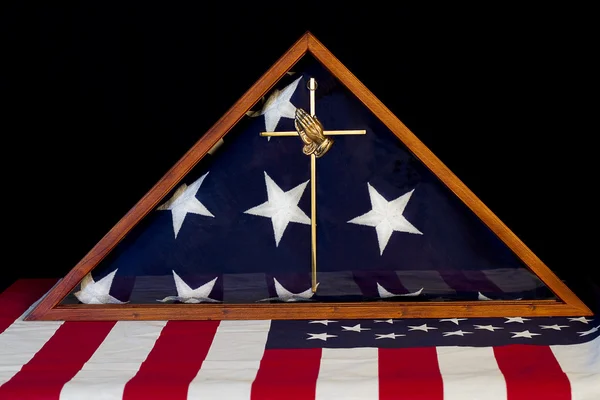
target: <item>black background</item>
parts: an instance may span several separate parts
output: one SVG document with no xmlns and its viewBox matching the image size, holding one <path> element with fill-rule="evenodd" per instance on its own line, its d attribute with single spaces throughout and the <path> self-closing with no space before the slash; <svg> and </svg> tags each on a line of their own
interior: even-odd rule
<svg viewBox="0 0 600 400">
<path fill-rule="evenodd" d="M 598 131 L 596 42 L 592 9 L 555 6 L 461 5 L 432 5 L 397 2 L 392 6 L 368 2 L 311 3 L 141 2 L 91 2 L 51 4 L 20 2 L 1 6 L 2 45 L 0 87 L 3 99 L 0 123 L 2 138 L 5 255 L 0 280 L 0 289 L 20 277 L 61 277 L 70 270 L 95 244 L 306 30 L 310 31 L 560 277 L 571 282 L 597 280 L 595 190 L 595 137 Z"/>
</svg>

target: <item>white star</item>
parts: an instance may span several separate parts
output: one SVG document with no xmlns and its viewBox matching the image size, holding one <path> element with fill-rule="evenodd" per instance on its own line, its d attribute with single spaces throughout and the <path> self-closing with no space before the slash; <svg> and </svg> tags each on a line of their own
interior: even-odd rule
<svg viewBox="0 0 600 400">
<path fill-rule="evenodd" d="M 298 83 L 302 77 L 301 76 L 291 83 L 282 90 L 274 90 L 265 103 L 260 114 L 265 116 L 265 128 L 267 132 L 274 132 L 281 117 L 293 119 L 295 116 L 296 107 L 290 102 L 290 99 L 297 87 Z"/>
<path fill-rule="evenodd" d="M 448 318 L 444 319 L 440 319 L 440 322 L 451 322 L 457 325 L 459 325 L 459 321 L 464 320 L 466 320 L 466 318 Z"/>
<path fill-rule="evenodd" d="M 513 338 L 522 337 L 527 338 L 531 338 L 534 336 L 541 335 L 537 333 L 532 333 L 528 331 L 530 330 L 524 330 L 526 331 L 518 332 L 510 332 L 514 334 L 515 335 L 510 337 Z"/>
<path fill-rule="evenodd" d="M 411 331 L 416 330 L 420 330 L 426 332 L 428 332 L 429 329 L 438 329 L 434 327 L 428 327 L 427 324 L 422 324 L 424 325 L 416 326 L 409 326 L 409 330 Z"/>
<path fill-rule="evenodd" d="M 388 334 L 376 334 L 376 340 L 379 339 L 383 339 L 387 338 L 390 339 L 394 339 L 397 337 L 402 337 L 407 335 L 403 334 L 390 333 Z"/>
<path fill-rule="evenodd" d="M 377 287 L 378 293 L 381 298 L 402 297 L 412 297 L 420 295 L 423 290 L 423 288 L 420 289 L 414 292 L 402 294 L 396 294 L 392 293 L 387 290 L 377 282 Z"/>
<path fill-rule="evenodd" d="M 393 324 L 393 320 L 392 319 L 388 319 L 386 320 L 374 320 L 375 323 L 384 323 Z"/>
<path fill-rule="evenodd" d="M 555 324 L 553 325 L 541 325 L 539 326 L 543 329 L 551 329 L 560 331 L 562 329 L 560 328 L 565 328 L 570 326 L 564 325 L 559 325 Z"/>
<path fill-rule="evenodd" d="M 271 218 L 274 234 L 276 246 L 277 247 L 285 230 L 290 222 L 300 223 L 310 225 L 310 218 L 297 206 L 309 180 L 305 182 L 286 192 L 285 192 L 272 180 L 266 172 L 264 172 L 268 201 L 245 211 L 245 213 L 264 217 Z"/>
<path fill-rule="evenodd" d="M 497 327 L 490 325 L 474 325 L 475 329 L 481 329 L 488 330 L 492 332 L 494 332 L 495 329 L 505 329 L 501 327 Z"/>
<path fill-rule="evenodd" d="M 466 334 L 472 334 L 472 332 L 471 332 L 459 330 L 458 331 L 444 332 L 443 331 L 443 336 L 452 336 L 454 335 L 459 336 L 463 336 Z"/>
<path fill-rule="evenodd" d="M 325 341 L 329 338 L 337 337 L 337 335 L 330 335 L 326 333 L 321 333 L 317 334 L 311 333 L 309 333 L 307 334 L 311 336 L 306 340 L 312 340 L 317 339 Z"/>
<path fill-rule="evenodd" d="M 175 282 L 177 292 L 177 296 L 168 296 L 163 299 L 158 301 L 162 302 L 175 301 L 191 304 L 195 304 L 205 302 L 220 302 L 220 301 L 209 298 L 209 296 L 213 288 L 218 277 L 217 277 L 195 289 L 193 289 L 183 281 L 179 275 L 173 270 L 172 271 Z"/>
<path fill-rule="evenodd" d="M 368 183 L 368 188 L 372 209 L 368 212 L 349 221 L 349 223 L 375 227 L 377 235 L 381 256 L 391 236 L 394 231 L 411 233 L 416 234 L 423 234 L 418 230 L 402 215 L 414 189 L 408 192 L 394 200 L 388 202 L 385 198 L 381 195 Z"/>
<path fill-rule="evenodd" d="M 579 333 L 579 336 L 585 336 L 592 333 L 596 332 L 600 329 L 600 325 L 595 327 L 594 327 L 587 331 L 580 332 L 576 332 Z"/>
<path fill-rule="evenodd" d="M 276 278 L 273 278 L 274 282 L 275 290 L 278 297 L 273 297 L 260 300 L 258 301 L 280 300 L 278 301 L 289 302 L 306 301 L 313 297 L 314 293 L 311 288 L 299 293 L 294 293 L 290 291 L 283 287 Z M 317 287 L 319 285 L 317 282 Z"/>
<path fill-rule="evenodd" d="M 478 292 L 478 300 L 486 301 L 493 300 L 493 299 L 488 297 L 484 295 L 480 292 Z M 520 300 L 523 298 L 516 298 L 513 300 Z"/>
<path fill-rule="evenodd" d="M 341 327 L 345 330 L 343 331 L 351 331 L 360 332 L 364 330 L 370 330 L 370 328 L 362 328 L 360 324 L 358 324 L 356 325 L 351 327 L 343 326 Z"/>
<path fill-rule="evenodd" d="M 510 323 L 515 322 L 520 323 L 524 323 L 524 321 L 527 321 L 531 319 L 519 317 L 504 317 L 508 320 L 504 322 L 506 323 Z"/>
<path fill-rule="evenodd" d="M 311 324 L 315 324 L 317 323 L 322 324 L 326 326 L 330 323 L 337 322 L 339 321 L 329 320 L 314 320 L 316 321 L 312 321 L 308 322 Z"/>
<path fill-rule="evenodd" d="M 96 282 L 94 280 L 90 272 L 82 280 L 80 286 L 80 290 L 74 293 L 75 297 L 82 303 L 87 304 L 123 304 L 127 303 L 119 300 L 110 295 L 109 292 L 115 275 L 118 270 L 115 270 Z"/>
<path fill-rule="evenodd" d="M 486 301 L 488 300 L 492 300 L 492 299 L 484 295 L 480 292 L 478 292 L 478 300 L 482 300 Z"/>
<path fill-rule="evenodd" d="M 587 324 L 592 321 L 594 320 L 592 319 L 587 319 L 586 317 L 582 316 L 583 317 L 573 318 L 567 318 L 572 322 L 581 322 Z"/>
<path fill-rule="evenodd" d="M 188 187 L 186 184 L 182 184 L 168 201 L 157 208 L 157 210 L 170 210 L 172 213 L 173 226 L 175 237 L 176 238 L 180 230 L 185 218 L 188 213 L 193 213 L 205 216 L 214 217 L 214 215 L 195 197 L 203 181 L 208 174 L 207 172 Z"/>
</svg>

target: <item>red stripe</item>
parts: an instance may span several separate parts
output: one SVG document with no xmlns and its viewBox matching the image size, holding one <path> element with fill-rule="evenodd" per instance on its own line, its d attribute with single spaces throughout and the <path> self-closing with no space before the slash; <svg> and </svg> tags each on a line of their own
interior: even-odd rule
<svg viewBox="0 0 600 400">
<path fill-rule="evenodd" d="M 58 281 L 55 279 L 23 279 L 17 281 L 7 288 L 4 292 L 0 293 L 0 334 L 4 331 L 34 303 L 50 290 L 50 288 Z"/>
<path fill-rule="evenodd" d="M 116 322 L 64 322 L 55 333 L 33 358 L 16 374 L 0 388 L 0 399 L 25 400 L 58 399 L 63 385 L 71 380 L 93 354 L 113 327 Z"/>
<path fill-rule="evenodd" d="M 495 357 L 499 367 L 506 380 L 508 400 L 528 400 L 533 399 L 556 400 L 571 400 L 571 390 L 569 381 L 549 347 L 545 346 L 521 345 L 508 345 L 494 348 Z"/>
<path fill-rule="evenodd" d="M 188 386 L 198 372 L 210 348 L 220 321 L 169 321 L 162 330 L 153 348 L 146 359 L 141 365 L 137 373 L 125 386 L 123 400 L 154 399 L 167 399 L 172 400 L 187 399 Z"/>
<path fill-rule="evenodd" d="M 379 373 L 379 400 L 391 399 L 398 400 L 404 399 L 417 400 L 422 399 L 430 400 L 443 399 L 443 381 L 438 362 L 436 348 L 431 347 L 427 348 L 382 348 L 378 349 Z"/>
<path fill-rule="evenodd" d="M 316 385 L 322 352 L 320 348 L 312 348 L 310 349 L 271 349 L 265 351 L 256 377 L 252 385 L 251 400 L 280 399 L 315 399 Z"/>
</svg>

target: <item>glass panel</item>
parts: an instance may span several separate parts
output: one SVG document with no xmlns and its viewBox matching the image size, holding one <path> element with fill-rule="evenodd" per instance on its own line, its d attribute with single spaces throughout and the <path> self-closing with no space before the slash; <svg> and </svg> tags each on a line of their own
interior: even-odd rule
<svg viewBox="0 0 600 400">
<path fill-rule="evenodd" d="M 248 113 L 160 204 L 143 220 L 63 303 L 194 303 L 209 302 L 240 303 L 305 301 L 328 302 L 363 301 L 437 301 L 511 299 L 555 299 L 554 295 L 458 198 L 401 143 L 399 139 L 321 65 L 307 56 L 298 63 L 252 111 Z M 310 112 L 309 77 L 319 83 L 315 93 L 316 114 L 326 132 L 334 130 L 367 130 L 365 135 L 354 134 L 330 136 L 334 141 L 329 151 L 316 161 L 317 237 L 317 292 L 311 291 L 311 160 L 302 150 L 305 143 L 297 136 L 263 137 L 260 132 L 295 132 L 294 113 L 297 106 Z"/>
</svg>

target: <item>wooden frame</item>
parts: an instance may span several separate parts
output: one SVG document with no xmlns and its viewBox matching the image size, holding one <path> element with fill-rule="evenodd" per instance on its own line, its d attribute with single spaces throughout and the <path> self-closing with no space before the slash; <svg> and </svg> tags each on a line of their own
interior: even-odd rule
<svg viewBox="0 0 600 400">
<path fill-rule="evenodd" d="M 310 32 L 306 32 L 183 156 L 143 197 L 39 303 L 27 316 L 26 320 L 150 320 L 261 319 L 390 318 L 502 317 L 507 316 L 588 316 L 594 313 L 488 208 L 383 104 L 325 47 Z M 115 247 L 186 175 L 207 153 L 307 52 L 321 63 L 390 129 L 419 160 L 427 167 L 501 239 L 556 296 L 559 300 L 428 302 L 302 303 L 267 304 L 230 304 L 90 305 L 63 305 L 59 304 Z"/>
</svg>

